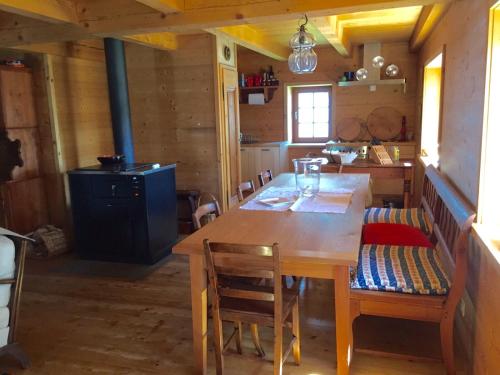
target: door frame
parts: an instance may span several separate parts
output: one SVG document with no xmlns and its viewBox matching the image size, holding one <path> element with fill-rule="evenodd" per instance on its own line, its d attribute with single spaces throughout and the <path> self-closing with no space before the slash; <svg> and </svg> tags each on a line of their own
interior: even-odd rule
<svg viewBox="0 0 500 375">
<path fill-rule="evenodd" d="M 222 211 L 228 210 L 230 206 L 231 198 L 237 192 L 231 192 L 231 180 L 229 144 L 229 136 L 228 127 L 225 121 L 226 117 L 224 70 L 234 72 L 237 76 L 237 69 L 232 66 L 220 63 L 215 61 L 215 90 L 217 149 L 217 161 L 219 165 L 218 176 L 219 197 Z M 239 98 L 239 88 L 236 79 L 235 94 L 235 110 L 237 133 L 238 135 L 240 131 Z M 236 163 L 240 164 L 241 158 L 240 153 L 239 142 L 236 147 L 237 159 Z M 241 180 L 241 166 L 239 166 L 239 174 L 238 179 Z"/>
</svg>

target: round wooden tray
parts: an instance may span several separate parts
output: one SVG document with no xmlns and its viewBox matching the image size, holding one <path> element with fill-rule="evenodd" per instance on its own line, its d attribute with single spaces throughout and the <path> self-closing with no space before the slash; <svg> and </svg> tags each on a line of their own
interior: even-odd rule
<svg viewBox="0 0 500 375">
<path fill-rule="evenodd" d="M 357 140 L 360 134 L 363 120 L 359 118 L 355 117 L 345 118 L 340 120 L 336 125 L 336 134 L 339 139 L 344 142 L 349 142 Z"/>
<path fill-rule="evenodd" d="M 379 107 L 370 114 L 367 119 L 367 126 L 368 130 L 373 137 L 383 141 L 388 141 L 395 138 L 400 134 L 402 123 L 402 118 L 403 116 L 399 111 L 392 107 Z"/>
</svg>

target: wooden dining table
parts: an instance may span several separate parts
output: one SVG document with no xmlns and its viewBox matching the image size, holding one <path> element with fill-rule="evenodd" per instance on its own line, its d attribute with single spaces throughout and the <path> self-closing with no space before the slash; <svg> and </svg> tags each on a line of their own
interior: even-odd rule
<svg viewBox="0 0 500 375">
<path fill-rule="evenodd" d="M 350 315 L 350 266 L 356 266 L 360 244 L 365 202 L 368 190 L 369 174 L 321 174 L 320 190 L 329 191 L 344 188 L 355 190 L 346 212 L 342 214 L 298 212 L 286 211 L 282 212 L 240 209 L 239 205 L 232 208 L 216 219 L 174 246 L 173 253 L 189 255 L 190 270 L 194 357 L 196 374 L 207 374 L 207 280 L 203 248 L 203 238 L 212 241 L 245 244 L 271 245 L 275 242 L 279 243 L 282 275 L 309 277 L 335 280 L 332 298 L 335 308 L 336 335 L 337 357 L 337 374 L 348 374 L 350 361 L 352 354 L 352 329 Z M 244 201 L 252 199 L 264 189 L 271 187 L 296 187 L 294 174 L 284 172 Z"/>
</svg>

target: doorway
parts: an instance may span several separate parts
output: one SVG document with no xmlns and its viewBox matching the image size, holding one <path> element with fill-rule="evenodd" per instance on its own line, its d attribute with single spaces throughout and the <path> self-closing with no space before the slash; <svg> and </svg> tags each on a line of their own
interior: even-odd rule
<svg viewBox="0 0 500 375">
<path fill-rule="evenodd" d="M 239 138 L 240 131 L 239 114 L 238 75 L 235 68 L 220 64 L 219 68 L 220 72 L 221 90 L 221 119 L 220 134 L 219 138 L 221 143 L 221 170 L 222 174 L 221 195 L 223 210 L 229 208 L 238 202 L 236 191 L 241 179 L 240 155 Z"/>
</svg>

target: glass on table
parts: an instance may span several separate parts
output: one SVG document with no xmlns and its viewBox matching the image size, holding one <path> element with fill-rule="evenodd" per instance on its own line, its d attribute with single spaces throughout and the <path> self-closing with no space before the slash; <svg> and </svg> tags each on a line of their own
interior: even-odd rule
<svg viewBox="0 0 500 375">
<path fill-rule="evenodd" d="M 316 195 L 319 191 L 320 181 L 321 167 L 323 160 L 320 158 L 300 158 L 298 159 L 293 159 L 294 168 L 295 174 L 296 185 L 297 191 L 299 191 L 301 196 L 309 197 Z"/>
</svg>

